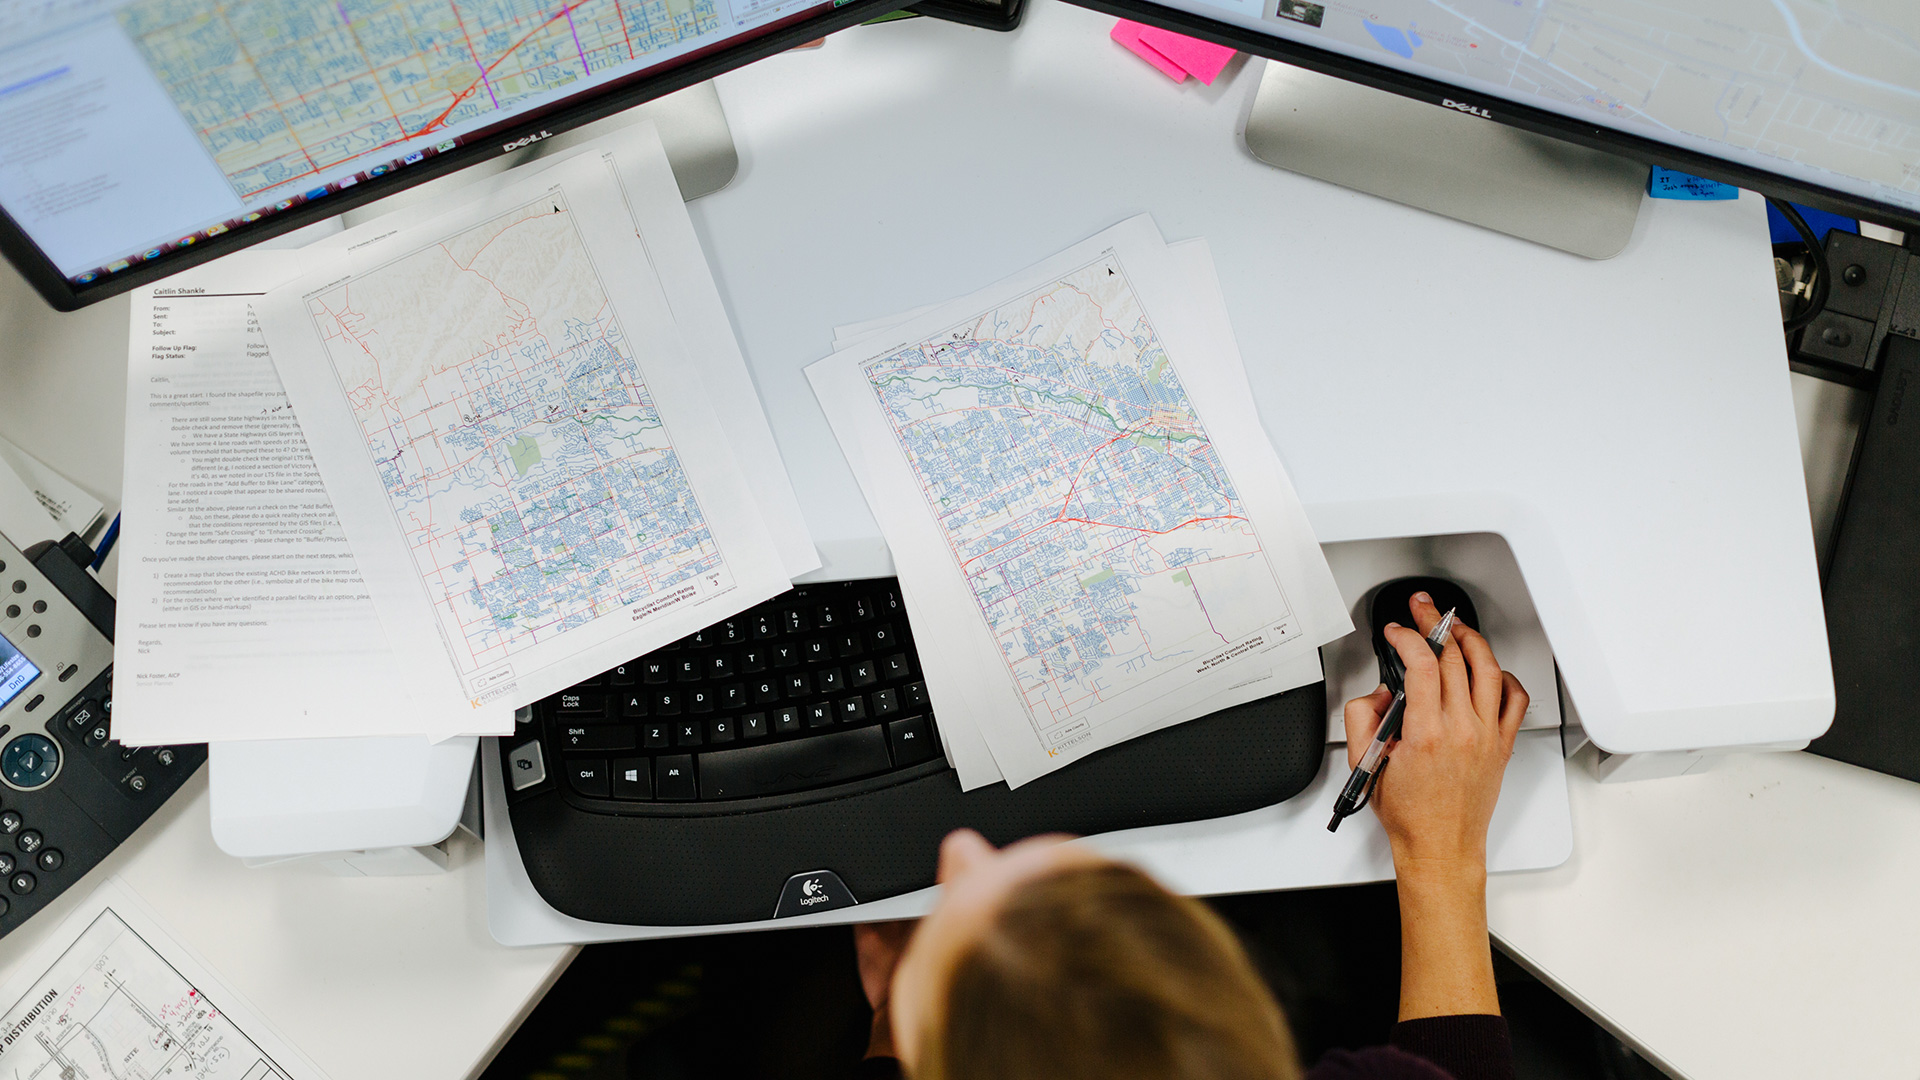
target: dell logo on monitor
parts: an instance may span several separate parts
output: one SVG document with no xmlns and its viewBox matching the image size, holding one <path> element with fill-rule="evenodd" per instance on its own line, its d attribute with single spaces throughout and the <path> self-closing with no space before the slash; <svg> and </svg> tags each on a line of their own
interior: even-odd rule
<svg viewBox="0 0 1920 1080">
<path fill-rule="evenodd" d="M 550 137 L 550 131 L 543 130 L 535 134 L 531 134 L 510 142 L 504 143 L 502 147 L 503 151 L 510 152 L 527 146 L 533 143 Z"/>
<path fill-rule="evenodd" d="M 1490 111 L 1466 103 L 1443 97 L 1442 106 L 1487 119 L 1491 119 Z"/>
</svg>

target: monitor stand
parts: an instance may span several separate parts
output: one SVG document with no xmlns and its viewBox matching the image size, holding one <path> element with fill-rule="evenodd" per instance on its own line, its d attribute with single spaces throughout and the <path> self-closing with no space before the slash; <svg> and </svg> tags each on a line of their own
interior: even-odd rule
<svg viewBox="0 0 1920 1080">
<path fill-rule="evenodd" d="M 1243 129 L 1245 145 L 1256 158 L 1268 164 L 1593 259 L 1608 259 L 1622 251 L 1631 236 L 1649 180 L 1646 165 L 1446 108 L 1269 60 Z"/>
</svg>

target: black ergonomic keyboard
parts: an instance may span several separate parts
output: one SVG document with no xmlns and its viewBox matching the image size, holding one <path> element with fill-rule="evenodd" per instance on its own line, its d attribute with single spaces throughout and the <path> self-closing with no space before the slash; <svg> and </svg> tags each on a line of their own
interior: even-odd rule
<svg viewBox="0 0 1920 1080">
<path fill-rule="evenodd" d="M 1012 791 L 1000 783 L 963 793 L 946 759 L 895 578 L 806 585 L 524 709 L 514 735 L 496 741 L 508 818 L 529 881 L 551 907 L 577 919 L 634 925 L 714 925 L 819 911 L 931 885 L 940 837 L 968 825 L 998 844 L 1049 830 L 1085 834 L 1241 813 L 1288 799 L 1314 779 L 1325 753 L 1324 683 L 1236 707 L 1111 748 Z"/>
<path fill-rule="evenodd" d="M 576 796 L 613 800 L 616 812 L 640 809 L 626 804 L 733 800 L 792 794 L 911 766 L 942 757 L 925 685 L 920 679 L 897 587 L 890 581 L 800 587 L 780 598 L 554 696 L 536 707 L 561 752 L 561 774 Z"/>
<path fill-rule="evenodd" d="M 170 798 L 207 758 L 205 744 L 127 748 L 110 736 L 113 667 L 110 663 L 90 678 L 73 667 L 48 668 L 11 701 L 10 723 L 0 723 L 0 920 L 2 936 L 45 907 L 113 851 Z M 114 600 L 84 568 L 90 553 L 74 536 L 59 544 L 39 543 L 23 553 L 32 570 L 0 556 L 0 578 L 7 603 L 0 610 L 0 632 L 18 636 L 14 644 L 44 642 L 83 621 L 110 644 L 114 625 Z"/>
</svg>

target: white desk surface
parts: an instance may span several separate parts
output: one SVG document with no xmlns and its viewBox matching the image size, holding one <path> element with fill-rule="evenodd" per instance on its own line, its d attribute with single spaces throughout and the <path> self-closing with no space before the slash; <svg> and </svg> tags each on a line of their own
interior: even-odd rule
<svg viewBox="0 0 1920 1080">
<path fill-rule="evenodd" d="M 1782 1080 L 1832 1076 L 1854 1080 L 1914 1080 L 1920 1070 L 1920 861 L 1920 786 L 1805 753 L 1732 754 L 1704 773 L 1662 780 L 1600 785 L 1582 766 L 1590 747 L 1568 764 L 1575 839 L 1573 857 L 1557 869 L 1495 877 L 1489 887 L 1490 925 L 1503 950 L 1674 1076 L 1698 1080 Z"/>
<path fill-rule="evenodd" d="M 904 309 L 998 277 L 1139 210 L 1152 210 L 1170 238 L 1209 237 L 1267 421 L 1329 540 L 1366 535 L 1367 509 L 1311 468 L 1351 432 L 1379 425 L 1378 404 L 1345 384 L 1380 385 L 1391 368 L 1414 399 L 1450 389 L 1459 356 L 1499 357 L 1486 379 L 1531 394 L 1562 393 L 1570 370 L 1585 396 L 1664 386 L 1613 418 L 1563 412 L 1523 418 L 1517 435 L 1483 414 L 1454 417 L 1467 444 L 1518 443 L 1530 451 L 1511 471 L 1540 486 L 1564 463 L 1533 452 L 1543 438 L 1561 440 L 1612 469 L 1565 485 L 1570 501 L 1633 500 L 1642 531 L 1610 548 L 1593 536 L 1562 536 L 1560 558 L 1579 565 L 1645 562 L 1680 542 L 1705 542 L 1744 518 L 1770 523 L 1693 583 L 1664 575 L 1601 594 L 1559 578 L 1539 611 L 1559 651 L 1781 562 L 1803 606 L 1812 570 L 1795 537 L 1771 535 L 1805 493 L 1774 459 L 1794 448 L 1777 334 L 1719 341 L 1711 327 L 1754 306 L 1768 281 L 1756 206 L 1651 204 L 1634 245 L 1663 244 L 1664 271 L 1633 281 L 1591 263 L 1594 287 L 1577 296 L 1537 286 L 1567 257 L 1274 171 L 1244 158 L 1232 134 L 1254 79 L 1237 61 L 1215 87 L 1173 86 L 1104 39 L 1111 19 L 1039 0 L 1019 34 L 1003 36 L 920 20 L 847 32 L 819 50 L 778 57 L 719 80 L 743 157 L 735 186 L 692 207 L 817 536 L 828 543 L 871 539 L 873 527 L 798 370 L 825 350 L 831 325 Z M 1885 1015 L 1891 1032 L 1915 1012 L 1911 986 L 1889 1014 L 1855 1002 L 1844 1025 L 1814 998 L 1915 970 L 1910 920 L 1861 918 L 1912 903 L 1914 857 L 1887 838 L 1913 836 L 1912 787 L 1791 754 L 1752 760 L 1779 776 L 1770 798 L 1811 808 L 1757 825 L 1741 816 L 1734 773 L 1599 789 L 1577 782 L 1575 858 L 1562 870 L 1495 881 L 1495 928 L 1504 945 L 1656 1055 L 1703 1077 L 1751 1031 L 1809 1032 L 1803 1046 L 1834 1047 L 1821 1030 L 1868 1033 L 1865 1017 Z M 118 868 L 177 929 L 333 1077 L 459 1077 L 476 1071 L 572 955 L 566 948 L 502 949 L 486 935 L 477 858 L 438 878 L 342 880 L 297 867 L 245 872 L 208 839 L 203 781 L 197 781 L 95 874 Z M 0 269 L 0 431 L 117 505 L 127 301 L 57 317 Z M 1691 286 L 1700 251 L 1754 250 L 1734 297 L 1699 310 Z M 1702 1001 L 1757 1002 L 1771 990 L 1803 1010 L 1762 1030 Z M 1656 672 L 1633 693 L 1635 710 L 1688 706 L 1678 671 Z M 1506 529 L 1499 504 L 1460 499 L 1477 510 L 1456 521 L 1422 507 L 1427 531 Z M 1340 325 L 1312 317 L 1357 287 L 1389 299 L 1374 316 Z M 1648 625 L 1647 655 L 1698 648 L 1684 617 Z M 64 896 L 45 919 L 0 941 L 0 976 L 73 902 Z M 1545 357 L 1535 347 L 1556 323 L 1579 326 L 1575 345 Z M 1644 524 L 1696 504 L 1713 509 L 1674 534 Z M 1773 828 L 1786 834 L 1773 883 L 1758 872 Z M 1869 796 L 1909 807 L 1907 816 L 1840 811 Z M 1856 844 L 1821 843 L 1827 816 L 1867 837 Z M 1405 244 L 1449 250 L 1446 264 L 1404 260 Z M 1114 151 L 1145 131 L 1155 153 L 1137 160 Z M 1617 672 L 1569 672 L 1603 695 Z M 1673 814 L 1635 818 L 1633 806 L 1672 802 Z M 937 267 L 915 260 L 933 243 L 943 251 Z M 1830 953 L 1803 945 L 1846 939 Z M 1794 961 L 1767 968 L 1769 949 Z M 1780 665 L 1804 676 L 1804 656 Z"/>
</svg>

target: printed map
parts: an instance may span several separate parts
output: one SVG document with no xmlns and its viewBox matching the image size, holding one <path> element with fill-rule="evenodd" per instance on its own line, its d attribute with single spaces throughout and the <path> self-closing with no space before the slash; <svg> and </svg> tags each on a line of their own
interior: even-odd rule
<svg viewBox="0 0 1920 1080">
<path fill-rule="evenodd" d="M 492 114 L 720 28 L 718 0 L 280 0 L 207 3 L 203 0 L 137 0 L 118 13 L 122 25 L 241 198 L 305 178 L 320 178 L 337 166 L 388 146 Z"/>
<path fill-rule="evenodd" d="M 624 335 L 561 191 L 374 269 L 308 299 L 312 316 L 463 678 L 579 624 L 651 600 L 659 604 L 732 581 L 636 360 L 635 344 Z"/>
<path fill-rule="evenodd" d="M 219 1009 L 110 909 L 103 911 L 64 954 L 0 1020 L 0 1075 L 26 1080 L 287 1080 L 284 1072 Z"/>
<path fill-rule="evenodd" d="M 1019 299 L 862 367 L 1044 743 L 1055 752 L 1090 736 L 1089 710 L 1164 674 L 1187 669 L 1286 618 L 1289 606 L 1204 427 L 1117 257 L 1110 254 Z"/>
</svg>

